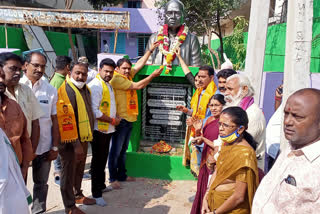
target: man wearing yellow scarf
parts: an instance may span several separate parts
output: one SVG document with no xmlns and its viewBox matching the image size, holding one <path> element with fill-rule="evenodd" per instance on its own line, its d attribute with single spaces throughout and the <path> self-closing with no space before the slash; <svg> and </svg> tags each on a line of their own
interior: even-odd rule
<svg viewBox="0 0 320 214">
<path fill-rule="evenodd" d="M 108 166 L 111 186 L 116 189 L 121 187 L 119 181 L 134 181 L 134 178 L 127 176 L 125 167 L 126 153 L 128 146 L 132 128 L 132 123 L 136 121 L 139 112 L 138 109 L 138 99 L 136 90 L 144 89 L 154 78 L 159 76 L 163 69 L 157 69 L 150 75 L 138 82 L 133 82 L 132 79 L 138 71 L 142 68 L 153 51 L 159 45 L 156 41 L 152 46 L 139 61 L 135 65 L 132 69 L 132 63 L 127 59 L 123 58 L 118 60 L 116 69 L 113 78 L 110 82 L 115 92 L 117 107 L 117 114 L 122 118 L 120 124 L 116 127 L 116 131 L 112 137 L 112 143 L 109 155 Z"/>
<path fill-rule="evenodd" d="M 213 80 L 214 78 L 214 69 L 210 66 L 205 65 L 200 67 L 197 76 L 197 88 L 191 100 L 191 111 L 186 108 L 187 107 L 181 106 L 177 106 L 177 109 L 191 115 L 192 113 L 192 117 L 188 118 L 186 122 L 187 122 L 188 127 L 185 139 L 184 153 L 183 160 L 183 165 L 187 165 L 190 160 L 190 168 L 192 173 L 196 176 L 198 176 L 201 157 L 201 152 L 194 146 L 191 147 L 191 152 L 190 154 L 189 143 L 192 137 L 195 137 L 196 133 L 194 133 L 193 126 L 193 121 L 199 120 L 203 120 L 211 114 L 209 109 L 208 104 L 211 98 L 216 92 L 217 88 Z M 180 56 L 180 59 L 181 66 L 185 74 L 191 73 L 188 67 L 183 61 Z"/>
<path fill-rule="evenodd" d="M 87 77 L 88 69 L 87 64 L 77 63 L 73 65 L 71 72 L 71 78 L 67 77 L 66 81 L 61 86 L 58 91 L 57 114 L 61 141 L 59 147 L 59 153 L 61 157 L 62 168 L 61 175 L 61 193 L 66 213 L 73 214 L 83 214 L 83 212 L 74 205 L 79 204 L 91 205 L 96 203 L 95 199 L 87 198 L 82 194 L 81 185 L 86 159 L 88 146 L 88 142 L 91 142 L 93 138 L 92 132 L 94 125 L 94 116 L 91 107 L 91 98 L 90 91 L 85 84 Z"/>
<path fill-rule="evenodd" d="M 112 136 L 115 131 L 115 126 L 120 123 L 120 118 L 116 116 L 116 105 L 114 93 L 109 81 L 112 79 L 116 65 L 112 59 L 108 58 L 101 60 L 99 72 L 95 78 L 88 85 L 91 91 L 92 110 L 95 116 L 95 120 L 93 136 L 92 149 L 91 174 L 92 175 L 91 184 L 92 195 L 95 199 L 98 206 L 105 206 L 107 205 L 101 194 L 111 189 L 105 185 L 105 169 L 108 157 L 110 141 Z"/>
</svg>

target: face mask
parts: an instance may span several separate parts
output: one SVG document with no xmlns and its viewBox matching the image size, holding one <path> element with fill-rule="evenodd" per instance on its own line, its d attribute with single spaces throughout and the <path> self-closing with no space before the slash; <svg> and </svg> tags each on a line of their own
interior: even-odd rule
<svg viewBox="0 0 320 214">
<path fill-rule="evenodd" d="M 71 81 L 77 88 L 82 89 L 84 87 L 85 83 L 86 82 L 75 81 L 77 80 L 75 80 L 71 77 L 70 79 Z"/>
<path fill-rule="evenodd" d="M 238 134 L 238 130 L 243 126 L 240 126 L 240 127 L 230 134 L 226 136 L 220 136 L 221 140 L 225 143 L 230 144 L 236 141 L 240 136 L 240 134 Z"/>
</svg>

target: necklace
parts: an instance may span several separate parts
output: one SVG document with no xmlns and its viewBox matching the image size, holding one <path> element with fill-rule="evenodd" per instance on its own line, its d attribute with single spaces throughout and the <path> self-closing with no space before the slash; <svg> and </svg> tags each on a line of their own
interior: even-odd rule
<svg viewBox="0 0 320 214">
<path fill-rule="evenodd" d="M 161 26 L 158 32 L 157 39 L 160 43 L 159 48 L 160 52 L 165 56 L 166 63 L 166 67 L 165 74 L 168 74 L 172 69 L 172 63 L 174 60 L 176 56 L 176 51 L 185 40 L 188 32 L 188 27 L 184 25 L 181 25 L 172 45 L 171 45 L 169 49 L 168 25 L 166 23 L 165 25 Z"/>
</svg>

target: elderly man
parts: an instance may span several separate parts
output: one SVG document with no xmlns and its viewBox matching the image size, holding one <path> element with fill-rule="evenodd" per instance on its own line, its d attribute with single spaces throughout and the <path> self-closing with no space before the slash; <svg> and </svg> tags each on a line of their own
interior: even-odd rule
<svg viewBox="0 0 320 214">
<path fill-rule="evenodd" d="M 248 77 L 242 74 L 235 74 L 227 78 L 225 95 L 225 99 L 227 103 L 227 106 L 238 106 L 245 110 L 248 116 L 249 122 L 247 131 L 251 134 L 254 139 L 257 143 L 256 151 L 258 162 L 258 167 L 262 170 L 264 170 L 265 145 L 266 122 L 263 113 L 259 107 L 254 101 L 253 94 L 254 96 L 254 91 L 248 78 Z"/>
<path fill-rule="evenodd" d="M 167 24 L 163 26 L 163 32 L 159 32 L 152 34 L 147 45 L 146 50 L 150 50 L 151 47 L 154 42 L 158 41 L 159 35 L 164 37 L 164 41 L 163 48 L 165 50 L 169 51 L 173 57 L 172 65 L 179 65 L 179 61 L 175 56 L 174 44 L 179 43 L 179 39 L 177 35 L 180 33 L 185 33 L 186 35 L 185 39 L 181 45 L 181 55 L 185 63 L 189 66 L 200 66 L 201 62 L 201 50 L 199 42 L 196 36 L 188 31 L 184 32 L 187 28 L 183 25 L 184 21 L 184 6 L 182 2 L 178 0 L 170 0 L 165 7 L 165 24 Z M 162 48 L 158 48 L 152 54 L 147 63 L 150 64 L 164 64 L 164 62 L 168 62 L 168 59 L 164 57 L 164 51 L 161 52 Z"/>
<path fill-rule="evenodd" d="M 70 214 L 83 214 L 83 212 L 75 206 L 75 203 L 89 205 L 95 204 L 95 200 L 84 196 L 81 189 L 81 184 L 85 166 L 88 146 L 88 142 L 91 142 L 93 138 L 94 117 L 91 106 L 91 97 L 90 92 L 86 85 L 88 70 L 87 64 L 77 63 L 71 67 L 71 74 L 61 86 L 58 91 L 57 113 L 61 142 L 59 145 L 59 153 L 61 157 L 62 168 L 61 173 L 61 181 L 60 185 L 61 193 L 66 212 Z"/>
<path fill-rule="evenodd" d="M 1 109 L 0 114 L 0 127 L 6 134 L 10 140 L 13 148 L 16 154 L 17 159 L 20 166 L 23 178 L 26 180 L 28 168 L 29 166 L 29 162 L 32 161 L 34 156 L 31 142 L 28 134 L 27 127 L 27 121 L 25 116 L 21 108 L 17 102 L 13 100 L 8 98 L 5 94 L 6 89 L 5 78 L 5 74 L 2 68 L 2 64 L 0 64 L 0 105 Z"/>
<path fill-rule="evenodd" d="M 102 196 L 102 193 L 109 190 L 105 184 L 105 169 L 108 158 L 109 149 L 110 141 L 112 136 L 115 131 L 115 126 L 120 123 L 120 118 L 116 116 L 116 105 L 114 93 L 112 88 L 109 82 L 112 79 L 116 65 L 114 61 L 109 58 L 101 60 L 100 64 L 99 73 L 96 78 L 91 81 L 89 85 L 91 91 L 92 109 L 94 113 L 95 117 L 95 122 L 94 127 L 92 147 L 92 153 L 91 172 L 92 176 L 91 183 L 92 194 L 96 201 L 97 205 L 103 206 L 107 205 Z"/>
<path fill-rule="evenodd" d="M 26 73 L 20 80 L 20 82 L 25 84 L 31 88 L 42 108 L 44 115 L 40 117 L 39 121 L 40 125 L 40 137 L 38 146 L 36 152 L 37 157 L 32 161 L 33 177 L 34 184 L 33 189 L 33 198 L 32 213 L 42 213 L 46 211 L 46 200 L 48 192 L 48 179 L 51 166 L 51 161 L 57 158 L 58 153 L 59 133 L 57 118 L 56 103 L 57 105 L 57 90 L 46 81 L 41 78 L 45 72 L 46 58 L 41 52 L 32 52 L 26 56 L 26 60 L 25 64 L 26 68 Z M 39 63 L 39 67 L 32 66 Z"/>
<path fill-rule="evenodd" d="M 2 64 L 5 75 L 5 83 L 7 87 L 5 94 L 11 99 L 15 100 L 20 106 L 27 120 L 27 129 L 31 140 L 34 153 L 35 153 L 38 145 L 40 134 L 39 119 L 43 114 L 41 107 L 39 103 L 32 90 L 27 86 L 25 84 L 19 83 L 20 77 L 21 76 L 22 60 L 19 56 L 12 53 L 0 53 L 0 64 Z M 39 69 L 46 65 L 35 64 L 31 64 L 35 69 Z"/>
<path fill-rule="evenodd" d="M 273 167 L 264 178 L 256 191 L 251 212 L 255 214 L 274 213 L 319 213 L 320 207 L 320 193 L 319 189 L 320 185 L 320 181 L 317 177 L 320 173 L 320 116 L 319 112 L 320 100 L 320 90 L 308 88 L 297 91 L 289 97 L 284 108 L 284 119 L 283 124 L 285 136 L 289 142 L 289 146 L 281 152 Z"/>
<path fill-rule="evenodd" d="M 153 43 L 151 49 L 137 62 L 133 68 L 130 60 L 123 58 L 118 60 L 116 70 L 110 83 L 114 90 L 117 107 L 117 114 L 122 118 L 119 125 L 116 127 L 116 131 L 112 137 L 112 142 L 109 155 L 108 164 L 111 187 L 116 189 L 121 187 L 119 181 L 132 181 L 135 179 L 127 176 L 125 167 L 126 155 L 126 151 L 128 147 L 132 129 L 132 123 L 136 121 L 139 113 L 138 108 L 138 99 L 136 90 L 144 89 L 152 80 L 160 75 L 163 69 L 163 68 L 155 70 L 154 72 L 145 78 L 137 82 L 133 82 L 132 79 L 140 69 L 142 69 L 153 50 L 158 46 L 158 43 Z"/>
</svg>

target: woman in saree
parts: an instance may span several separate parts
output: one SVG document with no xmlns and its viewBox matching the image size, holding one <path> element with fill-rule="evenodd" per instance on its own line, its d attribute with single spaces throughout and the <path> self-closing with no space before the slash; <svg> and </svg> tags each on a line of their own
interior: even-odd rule
<svg viewBox="0 0 320 214">
<path fill-rule="evenodd" d="M 206 194 L 205 194 L 202 206 L 202 213 L 208 213 L 219 214 L 223 213 L 250 214 L 254 194 L 259 183 L 257 161 L 255 151 L 256 144 L 251 135 L 246 132 L 248 125 L 248 118 L 246 112 L 239 107 L 229 107 L 222 111 L 219 121 L 219 134 L 223 143 L 216 164 L 216 169 L 212 177 Z"/>
<path fill-rule="evenodd" d="M 224 96 L 220 94 L 216 94 L 210 99 L 208 106 L 211 112 L 211 116 L 207 118 L 202 129 L 202 121 L 198 120 L 193 122 L 193 125 L 195 129 L 196 135 L 202 135 L 203 137 L 209 144 L 207 144 L 202 140 L 197 142 L 197 144 L 203 145 L 200 167 L 197 185 L 197 190 L 194 202 L 192 207 L 191 214 L 201 214 L 201 209 L 202 201 L 207 189 L 209 175 L 211 174 L 213 170 L 211 167 L 207 167 L 207 164 L 206 164 L 209 154 L 213 154 L 213 145 L 212 141 L 218 138 L 219 130 L 218 123 L 220 115 L 225 104 Z"/>
</svg>

